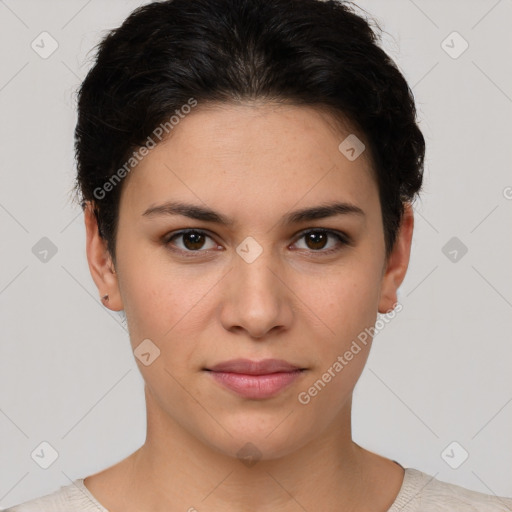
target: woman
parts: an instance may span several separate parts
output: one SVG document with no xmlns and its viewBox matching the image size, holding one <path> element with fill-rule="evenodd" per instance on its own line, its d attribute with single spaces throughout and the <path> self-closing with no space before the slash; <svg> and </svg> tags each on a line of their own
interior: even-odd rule
<svg viewBox="0 0 512 512">
<path fill-rule="evenodd" d="M 397 291 L 407 271 L 413 230 L 412 202 L 421 189 L 425 143 L 417 124 L 413 95 L 397 67 L 377 45 L 375 32 L 345 3 L 315 0 L 176 0 L 148 4 L 140 8 L 101 42 L 95 64 L 80 88 L 76 131 L 77 187 L 84 208 L 89 268 L 105 307 L 126 313 L 132 348 L 145 383 L 147 435 L 144 445 L 118 464 L 66 486 L 52 494 L 9 509 L 13 512 L 38 511 L 273 511 L 322 510 L 416 512 L 469 510 L 512 511 L 512 499 L 487 495 L 443 482 L 360 447 L 351 439 L 351 396 L 369 355 L 376 315 L 398 310 Z"/>
</svg>

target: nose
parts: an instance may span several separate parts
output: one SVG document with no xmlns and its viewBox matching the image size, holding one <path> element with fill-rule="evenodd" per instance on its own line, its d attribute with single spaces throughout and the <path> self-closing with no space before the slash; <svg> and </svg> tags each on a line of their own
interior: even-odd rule
<svg viewBox="0 0 512 512">
<path fill-rule="evenodd" d="M 287 285 L 283 269 L 271 260 L 270 251 L 264 251 L 256 260 L 249 263 L 239 256 L 235 257 L 233 267 L 226 277 L 225 287 L 222 299 L 220 318 L 224 328 L 231 332 L 244 331 L 253 339 L 268 339 L 269 333 L 289 329 L 293 320 L 293 310 L 292 306 L 293 294 Z"/>
</svg>

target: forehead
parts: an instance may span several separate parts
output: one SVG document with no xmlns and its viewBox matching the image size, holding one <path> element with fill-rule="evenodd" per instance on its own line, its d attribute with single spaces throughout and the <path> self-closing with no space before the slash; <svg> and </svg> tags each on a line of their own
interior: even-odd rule
<svg viewBox="0 0 512 512">
<path fill-rule="evenodd" d="M 270 204 L 279 203 L 283 206 L 317 201 L 344 200 L 354 203 L 363 203 L 375 200 L 377 191 L 369 156 L 366 149 L 355 159 L 347 158 L 345 141 L 355 137 L 361 142 L 362 137 L 352 133 L 348 124 L 334 118 L 327 112 L 313 107 L 257 103 L 249 104 L 199 105 L 176 124 L 168 137 L 154 147 L 129 174 L 121 202 L 129 203 L 140 215 L 151 204 L 184 197 L 191 200 L 207 203 L 214 201 L 218 206 L 239 206 L 247 210 L 252 202 L 257 203 L 261 213 L 262 203 Z"/>
</svg>

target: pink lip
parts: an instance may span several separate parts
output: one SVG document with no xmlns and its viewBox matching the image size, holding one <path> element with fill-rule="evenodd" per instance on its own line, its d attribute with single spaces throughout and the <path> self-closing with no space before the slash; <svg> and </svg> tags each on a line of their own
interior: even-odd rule
<svg viewBox="0 0 512 512">
<path fill-rule="evenodd" d="M 283 360 L 269 359 L 257 362 L 245 359 L 238 359 L 218 364 L 207 369 L 215 380 L 219 383 L 246 398 L 257 399 L 263 399 L 272 397 L 288 386 L 302 374 L 304 369 L 298 367 Z"/>
</svg>

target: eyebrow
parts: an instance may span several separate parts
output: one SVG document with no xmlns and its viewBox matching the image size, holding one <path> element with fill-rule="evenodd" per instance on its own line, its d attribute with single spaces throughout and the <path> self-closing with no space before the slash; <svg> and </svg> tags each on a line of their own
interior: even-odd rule
<svg viewBox="0 0 512 512">
<path fill-rule="evenodd" d="M 149 207 L 142 215 L 147 217 L 160 216 L 172 216 L 179 215 L 202 221 L 214 223 L 225 226 L 233 226 L 234 220 L 229 218 L 222 214 L 206 207 L 186 203 L 169 201 L 159 205 Z M 285 225 L 327 218 L 332 216 L 349 214 L 364 217 L 365 213 L 361 208 L 353 204 L 345 202 L 334 202 L 330 203 L 296 210 L 282 217 L 281 224 Z"/>
</svg>

